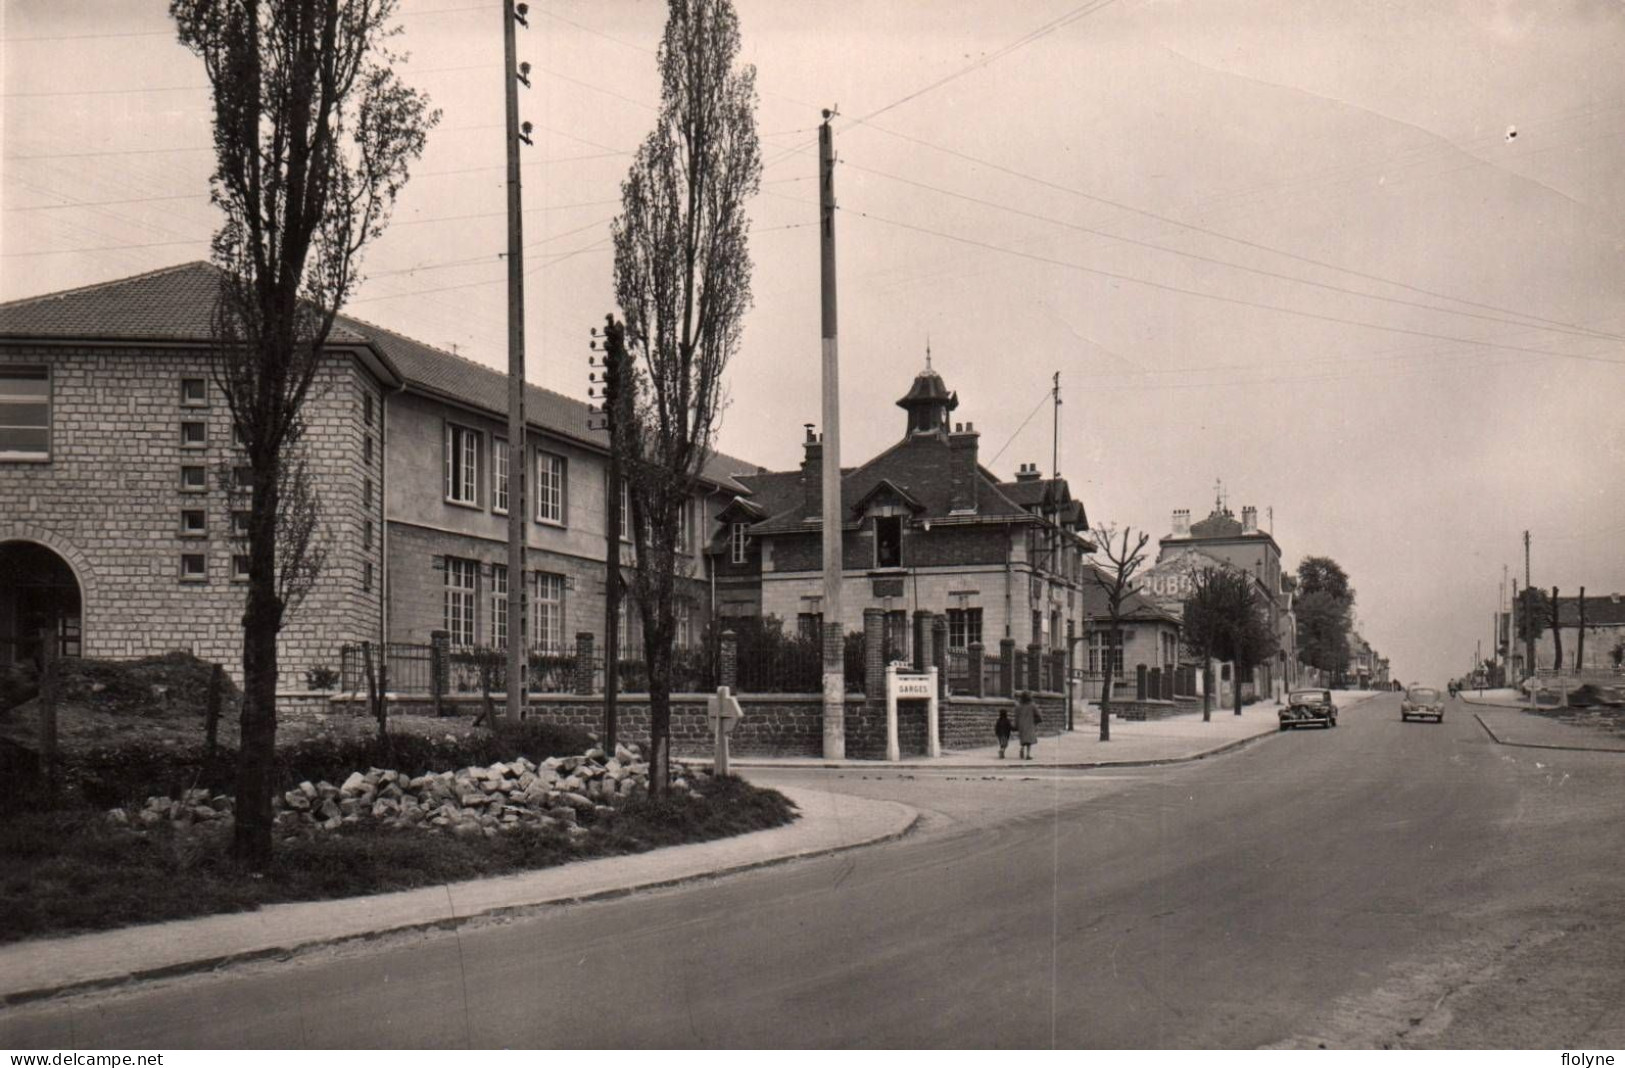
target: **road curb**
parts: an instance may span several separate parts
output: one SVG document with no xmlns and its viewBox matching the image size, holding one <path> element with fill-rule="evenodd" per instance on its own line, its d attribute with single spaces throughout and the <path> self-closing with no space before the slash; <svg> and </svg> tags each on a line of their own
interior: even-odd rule
<svg viewBox="0 0 1625 1068">
<path fill-rule="evenodd" d="M 397 935 L 440 930 L 456 930 L 479 921 L 520 917 L 547 909 L 614 899 L 851 851 L 902 839 L 918 828 L 923 815 L 911 806 L 896 802 L 887 802 L 906 811 L 903 825 L 863 839 L 799 851 L 666 879 L 655 879 L 618 887 L 507 905 L 496 905 L 461 915 L 395 924 L 368 931 L 307 939 L 279 946 L 262 946 L 236 953 L 220 954 L 98 977 L 0 994 L 0 1007 L 12 1007 L 70 995 L 108 990 L 155 980 L 202 973 L 267 960 L 286 960 L 315 949 L 372 941 Z M 291 901 L 287 904 L 315 904 Z"/>
<path fill-rule="evenodd" d="M 1478 713 L 1473 713 L 1474 719 L 1478 721 L 1481 727 L 1494 743 L 1503 746 L 1556 751 L 1608 753 L 1625 756 L 1625 749 L 1612 749 L 1587 746 L 1577 746 L 1509 741 L 1497 736 L 1493 730 Z M 1517 709 L 1507 709 L 1511 711 L 1520 711 Z"/>
<path fill-rule="evenodd" d="M 1020 763 L 1010 761 L 975 764 L 952 764 L 930 763 L 931 758 L 926 757 L 917 762 L 865 761 L 858 760 L 834 761 L 819 761 L 815 759 L 793 764 L 752 762 L 748 759 L 730 759 L 730 767 L 745 770 L 772 771 L 807 770 L 831 770 L 992 771 L 1007 770 Z M 1058 763 L 1034 762 L 1029 770 L 1095 770 L 1115 768 L 1137 768 L 1167 766 L 1195 762 L 1242 748 L 1263 739 L 1278 737 L 1282 732 L 1276 727 L 1199 752 L 1175 757 Z M 1374 694 L 1341 707 L 1339 711 L 1358 706 L 1381 695 Z M 709 766 L 709 762 L 700 759 L 686 762 L 696 766 Z"/>
</svg>

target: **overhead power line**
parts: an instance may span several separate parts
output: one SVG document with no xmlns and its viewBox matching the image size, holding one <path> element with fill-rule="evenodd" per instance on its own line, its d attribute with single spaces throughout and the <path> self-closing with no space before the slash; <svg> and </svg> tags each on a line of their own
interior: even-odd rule
<svg viewBox="0 0 1625 1068">
<path fill-rule="evenodd" d="M 1495 312 L 1509 313 L 1497 306 L 1427 289 L 1423 287 L 1305 256 L 1205 227 L 1056 182 L 873 123 L 868 123 L 869 128 L 910 143 L 919 145 L 1023 180 L 1186 230 L 1340 273 L 1400 288 L 1423 295 Z M 1524 313 L 1510 312 L 1542 325 L 1584 330 L 1582 325 Z"/>
<path fill-rule="evenodd" d="M 845 212 L 885 224 L 1028 260 L 1173 293 L 1316 320 L 1486 348 L 1615 365 L 1625 365 L 1625 361 L 1592 354 L 1582 354 L 1515 346 L 1487 340 L 1462 337 L 1342 317 L 1197 290 L 1027 252 L 853 209 L 843 208 Z"/>
<path fill-rule="evenodd" d="M 1536 326 L 1533 322 L 1430 304 L 1372 293 L 1302 277 L 1250 266 L 1145 240 L 1117 234 L 998 202 L 958 192 L 844 160 L 843 164 L 860 171 L 964 201 L 1100 237 L 1204 263 L 1365 299 L 1428 311 L 1437 312 L 1519 327 Z M 1595 339 L 1625 342 L 1625 336 L 1581 327 L 1570 328 L 1552 325 L 1540 329 Z"/>
</svg>

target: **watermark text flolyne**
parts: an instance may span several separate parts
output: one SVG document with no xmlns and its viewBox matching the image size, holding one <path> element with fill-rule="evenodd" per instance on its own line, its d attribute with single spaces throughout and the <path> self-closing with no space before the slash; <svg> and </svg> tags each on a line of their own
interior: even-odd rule
<svg viewBox="0 0 1625 1068">
<path fill-rule="evenodd" d="M 1612 1068 L 1615 1064 L 1615 1057 L 1610 1054 L 1593 1055 L 1586 1053 L 1562 1052 L 1561 1061 L 1565 1068 Z"/>
</svg>

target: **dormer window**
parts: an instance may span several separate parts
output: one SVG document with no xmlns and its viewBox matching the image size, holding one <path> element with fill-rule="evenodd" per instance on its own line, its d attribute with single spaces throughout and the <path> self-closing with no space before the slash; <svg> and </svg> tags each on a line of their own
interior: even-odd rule
<svg viewBox="0 0 1625 1068">
<path fill-rule="evenodd" d="M 876 516 L 874 520 L 875 528 L 875 567 L 880 568 L 897 568 L 902 566 L 901 554 L 902 542 L 902 516 Z"/>
<path fill-rule="evenodd" d="M 734 564 L 743 564 L 747 562 L 747 554 L 748 538 L 746 533 L 748 524 L 741 522 L 733 522 L 730 527 L 729 543 L 730 549 L 730 561 Z"/>
</svg>

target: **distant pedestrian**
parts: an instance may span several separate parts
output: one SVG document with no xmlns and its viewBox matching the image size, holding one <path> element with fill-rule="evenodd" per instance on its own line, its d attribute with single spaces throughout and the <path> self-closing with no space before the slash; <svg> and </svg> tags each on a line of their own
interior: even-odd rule
<svg viewBox="0 0 1625 1068">
<path fill-rule="evenodd" d="M 1013 727 L 1006 710 L 1001 709 L 994 727 L 999 749 L 999 759 L 1004 759 L 1010 738 L 1013 731 Z"/>
<path fill-rule="evenodd" d="M 1037 741 L 1037 725 L 1041 722 L 1041 718 L 1029 692 L 1021 691 L 1018 696 L 1018 703 L 1016 713 L 1016 724 L 1019 735 L 1021 759 L 1032 759 L 1031 748 Z"/>
</svg>

